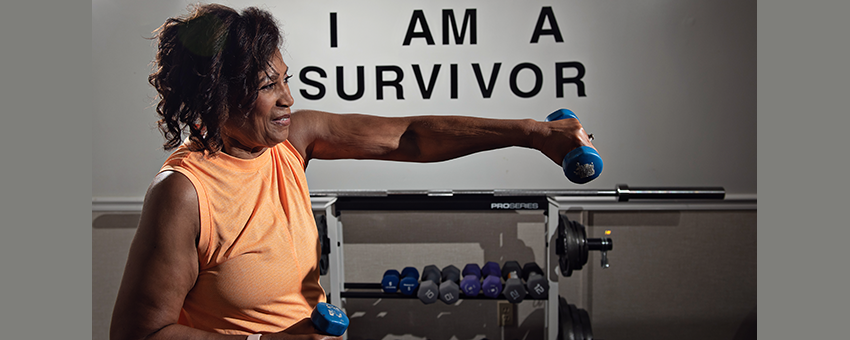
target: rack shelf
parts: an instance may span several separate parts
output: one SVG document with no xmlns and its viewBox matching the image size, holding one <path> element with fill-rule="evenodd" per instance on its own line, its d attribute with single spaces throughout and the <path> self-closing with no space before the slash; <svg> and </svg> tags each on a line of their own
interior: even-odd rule
<svg viewBox="0 0 850 340">
<path fill-rule="evenodd" d="M 361 298 L 384 299 L 418 299 L 417 295 L 406 295 L 398 292 L 392 293 L 382 292 L 380 283 L 344 283 L 344 288 L 347 289 L 339 293 L 341 298 Z M 480 294 L 474 297 L 462 295 L 461 300 L 507 300 L 504 294 L 501 294 L 495 298 L 487 297 Z M 534 298 L 530 296 L 526 296 L 523 300 L 548 300 L 548 296 L 540 298 Z"/>
</svg>

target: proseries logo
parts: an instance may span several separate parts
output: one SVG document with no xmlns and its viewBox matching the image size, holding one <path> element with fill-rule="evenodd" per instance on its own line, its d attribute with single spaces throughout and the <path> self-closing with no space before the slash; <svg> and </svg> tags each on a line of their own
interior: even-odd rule
<svg viewBox="0 0 850 340">
<path fill-rule="evenodd" d="M 491 209 L 514 210 L 526 209 L 530 210 L 534 210 L 539 209 L 538 203 L 491 203 Z"/>
</svg>

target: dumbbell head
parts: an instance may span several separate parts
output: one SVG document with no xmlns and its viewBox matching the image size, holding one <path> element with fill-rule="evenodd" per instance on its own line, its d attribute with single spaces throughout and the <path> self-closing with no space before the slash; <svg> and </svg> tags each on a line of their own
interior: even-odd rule
<svg viewBox="0 0 850 340">
<path fill-rule="evenodd" d="M 402 270 L 400 278 L 399 288 L 402 294 L 408 295 L 412 295 L 416 290 L 419 285 L 419 273 L 417 269 L 413 267 L 406 267 Z"/>
<path fill-rule="evenodd" d="M 383 291 L 389 293 L 395 293 L 398 289 L 400 278 L 400 273 L 396 270 L 393 269 L 385 271 L 381 283 Z"/>
<path fill-rule="evenodd" d="M 341 336 L 346 330 L 349 324 L 349 319 L 341 309 L 333 305 L 322 302 L 320 302 L 313 310 L 311 314 L 311 321 L 318 331 L 324 334 L 336 336 Z"/>
<path fill-rule="evenodd" d="M 430 304 L 437 301 L 439 293 L 439 284 L 441 277 L 440 269 L 433 265 L 428 265 L 423 270 L 421 280 L 417 294 L 418 298 L 425 304 Z"/>
<path fill-rule="evenodd" d="M 546 297 L 548 292 L 548 281 L 545 277 L 543 272 L 539 266 L 534 262 L 529 262 L 524 265 L 522 271 L 523 275 L 523 279 L 526 283 L 526 287 L 529 295 L 537 299 Z"/>
<path fill-rule="evenodd" d="M 463 278 L 460 284 L 460 290 L 467 296 L 477 296 L 481 289 L 480 279 L 481 275 L 481 270 L 477 264 L 472 263 L 466 265 L 463 270 L 462 274 Z"/>
<path fill-rule="evenodd" d="M 457 267 L 450 265 L 442 269 L 441 275 L 442 277 L 442 282 L 439 287 L 439 299 L 447 304 L 455 303 L 459 298 L 459 288 L 458 284 L 460 275 L 460 271 Z"/>
<path fill-rule="evenodd" d="M 502 268 L 502 277 L 505 281 L 503 291 L 507 300 L 512 303 L 518 303 L 522 301 L 527 293 L 525 287 L 522 283 L 521 277 L 522 273 L 522 269 L 517 261 L 508 261 Z"/>
<path fill-rule="evenodd" d="M 482 269 L 481 273 L 484 278 L 481 286 L 484 295 L 491 298 L 495 298 L 498 297 L 502 290 L 501 278 L 501 274 L 498 263 L 492 262 L 487 262 Z"/>
<path fill-rule="evenodd" d="M 562 168 L 567 178 L 571 181 L 578 184 L 584 184 L 598 177 L 601 173 L 603 169 L 603 162 L 596 149 L 589 146 L 581 146 L 570 151 L 564 158 L 562 162 Z M 559 109 L 546 117 L 545 121 L 551 121 L 574 118 L 578 120 L 577 116 L 571 110 L 565 109 Z"/>
</svg>

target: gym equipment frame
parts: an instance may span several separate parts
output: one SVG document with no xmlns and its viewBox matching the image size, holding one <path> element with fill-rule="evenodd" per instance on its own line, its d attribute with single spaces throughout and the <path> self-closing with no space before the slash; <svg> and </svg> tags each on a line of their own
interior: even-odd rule
<svg viewBox="0 0 850 340">
<path fill-rule="evenodd" d="M 616 198 L 617 202 L 626 202 L 633 200 L 724 200 L 726 191 L 721 187 L 704 187 L 682 188 L 673 187 L 639 188 L 621 184 L 613 190 L 415 190 L 378 191 L 374 190 L 311 191 L 311 197 L 327 198 L 324 208 L 330 247 L 328 272 L 330 282 L 328 302 L 342 306 L 342 298 L 401 298 L 416 299 L 416 296 L 381 292 L 381 283 L 349 283 L 344 281 L 343 225 L 339 219 L 341 211 L 474 211 L 539 210 L 545 217 L 545 257 L 542 266 L 549 284 L 548 296 L 539 298 L 525 297 L 530 300 L 545 300 L 545 333 L 550 340 L 558 339 L 559 329 L 559 294 L 558 281 L 552 279 L 552 272 L 567 276 L 571 270 L 564 268 L 554 269 L 564 262 L 566 249 L 553 249 L 553 247 L 567 248 L 569 242 L 563 240 L 566 228 L 559 212 L 568 207 L 561 207 L 555 197 L 572 197 L 591 200 L 598 197 Z M 610 239 L 594 239 L 608 242 L 607 247 L 590 249 L 604 252 L 611 249 Z M 464 297 L 460 299 L 494 299 L 485 297 Z M 348 289 L 366 289 L 375 291 L 348 291 Z M 506 300 L 503 295 L 496 299 Z M 347 340 L 347 333 L 342 337 Z M 604 259 L 603 266 L 608 265 Z"/>
</svg>

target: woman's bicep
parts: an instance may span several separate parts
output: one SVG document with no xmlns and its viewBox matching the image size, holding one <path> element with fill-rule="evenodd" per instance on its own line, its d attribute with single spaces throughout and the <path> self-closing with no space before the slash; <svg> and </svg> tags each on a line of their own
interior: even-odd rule
<svg viewBox="0 0 850 340">
<path fill-rule="evenodd" d="M 168 325 L 176 323 L 186 296 L 193 286 L 198 275 L 198 257 L 196 247 L 200 225 L 197 193 L 188 178 L 176 172 L 164 172 L 156 177 L 146 196 L 138 229 L 131 245 L 127 262 L 113 313 L 110 338 L 117 339 L 145 337 Z"/>
<path fill-rule="evenodd" d="M 371 159 L 402 160 L 406 159 L 396 155 L 404 150 L 408 143 L 404 143 L 404 139 L 409 123 L 409 119 L 396 117 L 391 118 L 362 114 L 339 114 L 317 111 L 299 111 L 293 114 L 291 136 L 290 142 L 299 150 L 304 150 L 305 159 Z"/>
</svg>

